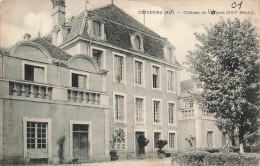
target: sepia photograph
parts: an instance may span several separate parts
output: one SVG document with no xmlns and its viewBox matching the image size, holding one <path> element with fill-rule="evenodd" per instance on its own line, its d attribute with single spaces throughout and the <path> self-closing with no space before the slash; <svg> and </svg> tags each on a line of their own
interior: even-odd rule
<svg viewBox="0 0 260 166">
<path fill-rule="evenodd" d="M 50 165 L 97 166 L 255 166 L 260 165 L 260 72 L 260 28 L 260 0 L 80 0 L 0 0 L 0 166 L 29 165 L 46 166 Z"/>
</svg>

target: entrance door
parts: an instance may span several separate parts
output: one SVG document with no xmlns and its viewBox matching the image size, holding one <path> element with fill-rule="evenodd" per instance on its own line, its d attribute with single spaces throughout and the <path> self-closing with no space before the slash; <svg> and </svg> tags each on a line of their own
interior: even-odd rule
<svg viewBox="0 0 260 166">
<path fill-rule="evenodd" d="M 137 131 L 136 133 L 135 131 L 135 140 L 136 152 L 138 155 L 140 148 L 138 144 L 138 139 L 140 135 L 144 135 L 143 136 L 145 135 L 144 132 Z"/>
<path fill-rule="evenodd" d="M 73 155 L 75 158 L 79 158 L 80 160 L 89 158 L 88 157 L 89 148 L 88 137 L 88 125 L 77 124 L 73 124 Z"/>
</svg>

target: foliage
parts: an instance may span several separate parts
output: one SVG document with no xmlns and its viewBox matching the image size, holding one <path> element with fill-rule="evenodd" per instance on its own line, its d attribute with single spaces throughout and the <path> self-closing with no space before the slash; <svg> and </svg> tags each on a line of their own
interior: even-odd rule
<svg viewBox="0 0 260 166">
<path fill-rule="evenodd" d="M 158 153 L 163 153 L 163 151 L 162 150 L 165 145 L 167 145 L 168 141 L 166 140 L 159 140 L 156 142 L 158 149 Z"/>
<path fill-rule="evenodd" d="M 259 124 L 257 120 L 259 117 L 259 57 L 259 39 L 256 28 L 247 20 L 241 21 L 237 18 L 233 20 L 226 20 L 222 19 L 217 23 L 206 29 L 206 33 L 200 34 L 195 34 L 196 38 L 200 43 L 196 45 L 196 50 L 188 53 L 187 58 L 187 63 L 190 67 L 189 70 L 194 74 L 193 79 L 199 82 L 203 90 L 201 96 L 201 100 L 207 104 L 206 106 L 210 113 L 215 113 L 216 118 L 225 120 L 228 122 L 221 125 L 230 124 L 230 123 L 235 127 L 231 128 L 222 126 L 229 134 L 237 130 L 240 146 L 241 144 L 241 152 L 243 152 L 243 144 L 245 144 L 244 135 L 253 133 L 258 130 Z"/>
<path fill-rule="evenodd" d="M 258 163 L 260 161 L 260 157 L 256 154 L 249 154 L 229 153 L 222 153 L 224 152 L 216 153 L 211 153 L 200 151 L 177 151 L 172 153 L 172 162 L 180 165 L 191 166 L 195 165 L 198 166 L 220 165 L 241 165 L 250 164 L 254 165 Z"/>
<path fill-rule="evenodd" d="M 196 148 L 196 140 L 195 136 L 190 135 L 190 137 L 185 137 L 185 139 L 189 144 L 191 149 L 192 148 Z"/>
<path fill-rule="evenodd" d="M 147 146 L 149 142 L 150 141 L 146 139 L 144 135 L 140 135 L 138 138 L 137 142 L 139 147 L 139 152 L 137 153 L 142 154 L 146 153 L 145 152 L 145 148 L 144 150 L 145 146 Z"/>
<path fill-rule="evenodd" d="M 63 164 L 65 159 L 64 156 L 64 144 L 66 139 L 65 135 L 61 137 L 57 142 L 59 146 L 58 154 L 59 158 L 61 164 Z"/>
<path fill-rule="evenodd" d="M 118 130 L 115 130 L 115 134 L 112 134 L 112 151 L 116 152 L 114 151 L 116 151 L 115 148 L 116 143 L 119 142 L 120 144 L 120 142 L 125 140 L 125 133 L 123 129 L 119 128 Z"/>
</svg>

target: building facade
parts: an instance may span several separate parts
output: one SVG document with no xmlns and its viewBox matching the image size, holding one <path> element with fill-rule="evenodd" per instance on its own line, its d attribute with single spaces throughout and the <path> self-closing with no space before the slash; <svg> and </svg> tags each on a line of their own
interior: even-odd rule
<svg viewBox="0 0 260 166">
<path fill-rule="evenodd" d="M 203 104 L 198 97 L 198 95 L 202 90 L 191 80 L 181 81 L 181 94 L 178 101 L 179 105 L 178 114 L 178 130 L 183 132 L 179 132 L 178 143 L 178 148 L 181 150 L 192 148 L 216 148 L 223 147 L 227 145 L 228 141 L 225 133 L 220 132 L 218 128 L 215 124 L 216 118 L 215 120 L 214 115 L 209 113 L 208 110 L 203 107 Z M 192 147 L 187 140 L 191 140 L 192 143 Z M 192 138 L 194 139 L 192 142 Z"/>
<path fill-rule="evenodd" d="M 52 14 L 54 27 L 48 36 L 32 39 L 29 34 L 25 34 L 23 41 L 10 48 L 1 50 L 1 93 L 0 100 L 1 104 L 0 137 L 0 159 L 33 159 L 44 158 L 50 160 L 58 157 L 59 146 L 58 142 L 65 135 L 64 152 L 64 157 L 78 158 L 83 161 L 107 158 L 111 149 L 112 135 L 120 129 L 124 131 L 125 139 L 117 142 L 115 147 L 121 157 L 137 153 L 138 146 L 136 142 L 139 135 L 144 135 L 150 142 L 145 149 L 147 153 L 155 153 L 157 149 L 156 142 L 160 139 L 168 140 L 168 144 L 164 149 L 170 151 L 185 148 L 183 137 L 186 136 L 182 127 L 192 128 L 193 124 L 181 120 L 177 121 L 179 104 L 177 100 L 181 93 L 180 82 L 180 72 L 183 68 L 177 61 L 174 55 L 174 47 L 167 39 L 160 36 L 135 20 L 113 4 L 90 11 L 86 8 L 81 14 L 66 21 L 65 0 L 52 0 Z M 201 134 L 193 132 L 196 136 Z"/>
</svg>

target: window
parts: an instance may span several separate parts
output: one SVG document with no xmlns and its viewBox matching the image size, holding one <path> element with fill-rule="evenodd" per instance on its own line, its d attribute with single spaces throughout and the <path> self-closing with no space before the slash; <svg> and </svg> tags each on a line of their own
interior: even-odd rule
<svg viewBox="0 0 260 166">
<path fill-rule="evenodd" d="M 136 111 L 136 122 L 139 123 L 144 123 L 144 100 L 141 98 L 136 98 L 135 101 L 136 99 L 135 103 Z"/>
<path fill-rule="evenodd" d="M 94 20 L 93 21 L 93 35 L 97 37 L 102 37 L 102 23 L 98 21 Z"/>
<path fill-rule="evenodd" d="M 30 149 L 46 149 L 47 147 L 47 123 L 33 122 L 27 122 L 27 148 Z"/>
<path fill-rule="evenodd" d="M 160 123 L 161 122 L 160 115 L 160 101 L 153 101 L 153 105 L 154 115 L 154 123 Z"/>
<path fill-rule="evenodd" d="M 117 82 L 121 82 L 124 78 L 124 72 L 123 74 L 124 64 L 124 57 L 117 55 L 115 55 L 114 58 L 114 74 L 115 78 L 114 78 Z"/>
<path fill-rule="evenodd" d="M 228 133 L 224 132 L 222 134 L 222 145 L 223 147 L 226 146 L 226 141 L 227 137 L 226 139 L 227 135 L 227 134 Z"/>
<path fill-rule="evenodd" d="M 174 113 L 175 109 L 174 111 L 175 107 L 176 106 L 172 103 L 168 103 L 168 111 L 169 119 L 168 123 L 170 124 L 174 124 L 174 115 L 175 111 Z"/>
<path fill-rule="evenodd" d="M 207 145 L 210 149 L 211 148 L 213 147 L 212 143 L 213 145 L 213 131 L 208 131 L 207 134 Z"/>
<path fill-rule="evenodd" d="M 45 82 L 45 80 L 44 67 L 40 67 L 27 64 L 25 64 L 24 67 L 24 79 L 30 81 L 41 82 Z"/>
<path fill-rule="evenodd" d="M 158 140 L 162 139 L 161 138 L 161 132 L 154 132 L 154 149 L 159 147 L 157 145 Z"/>
<path fill-rule="evenodd" d="M 174 72 L 174 71 L 167 70 L 167 79 L 168 83 L 167 81 L 168 88 L 168 92 L 169 91 L 173 92 L 175 89 L 173 88 L 175 88 L 174 84 L 175 86 Z"/>
<path fill-rule="evenodd" d="M 74 87 L 82 89 L 87 89 L 87 77 L 86 75 L 82 75 L 74 73 L 71 73 L 71 82 L 72 80 L 71 84 L 73 88 Z"/>
<path fill-rule="evenodd" d="M 124 96 L 119 95 L 115 95 L 115 120 L 120 121 L 125 121 L 125 111 L 124 100 Z"/>
<path fill-rule="evenodd" d="M 138 50 L 141 50 L 142 46 L 141 45 L 141 41 L 142 43 L 140 36 L 135 36 L 135 45 Z"/>
<path fill-rule="evenodd" d="M 98 67 L 103 67 L 102 64 L 102 57 L 103 51 L 98 50 L 94 49 L 92 51 L 92 55 L 95 62 L 97 63 Z"/>
<path fill-rule="evenodd" d="M 143 77 L 144 79 L 143 74 L 143 62 L 137 61 L 135 59 L 135 85 L 143 85 L 144 83 Z"/>
<path fill-rule="evenodd" d="M 126 133 L 125 129 L 115 129 L 114 134 L 117 135 L 122 135 L 122 138 L 124 139 L 117 139 L 115 146 L 115 149 L 118 150 L 126 150 Z"/>
<path fill-rule="evenodd" d="M 167 54 L 166 52 L 167 56 L 166 57 L 168 61 L 172 61 L 173 59 L 172 50 L 173 49 L 168 47 L 167 50 Z"/>
<path fill-rule="evenodd" d="M 169 133 L 169 142 L 168 140 L 169 144 L 169 148 L 174 148 L 175 144 L 174 145 L 175 137 L 175 133 Z"/>
<path fill-rule="evenodd" d="M 152 74 L 153 88 L 160 88 L 160 83 L 159 85 L 160 77 L 159 79 L 160 75 L 160 68 L 156 66 L 153 66 L 152 69 Z"/>
</svg>

